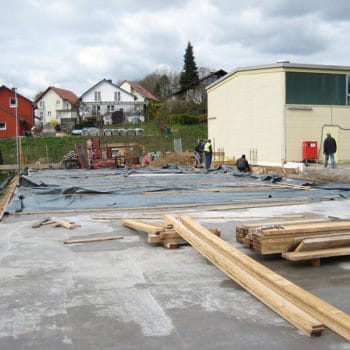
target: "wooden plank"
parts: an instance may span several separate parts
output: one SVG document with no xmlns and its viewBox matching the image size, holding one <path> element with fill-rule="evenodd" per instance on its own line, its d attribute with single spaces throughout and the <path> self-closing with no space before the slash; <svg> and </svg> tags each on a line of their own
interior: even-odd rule
<svg viewBox="0 0 350 350">
<path fill-rule="evenodd" d="M 129 219 L 123 219 L 122 222 L 124 226 L 131 228 L 135 230 L 141 231 L 145 232 L 149 234 L 157 234 L 165 229 L 152 225 L 153 224 L 144 223 L 142 222 Z"/>
<path fill-rule="evenodd" d="M 318 250 L 322 249 L 339 248 L 349 246 L 350 248 L 350 232 L 349 234 L 343 235 L 336 235 L 323 237 L 309 238 L 302 240 L 299 244 L 294 251 L 294 252 L 303 251 Z"/>
<path fill-rule="evenodd" d="M 6 191 L 5 195 L 1 198 L 0 205 L 0 222 L 4 216 L 5 210 L 13 195 L 17 185 L 19 178 L 17 174 L 16 177 L 15 175 L 6 189 Z"/>
<path fill-rule="evenodd" d="M 319 258 L 331 257 L 340 256 L 350 255 L 350 247 L 344 247 L 342 248 L 336 248 L 324 249 L 309 251 L 287 252 L 282 253 L 282 257 L 283 257 L 288 260 L 293 261 L 301 261 L 314 259 Z"/>
<path fill-rule="evenodd" d="M 350 316 L 342 311 L 296 285 L 282 276 L 269 269 L 243 253 L 234 247 L 212 235 L 206 235 L 204 226 L 198 225 L 195 230 L 196 234 L 208 241 L 209 240 L 227 257 L 238 266 L 241 270 L 258 277 L 263 283 L 279 293 L 283 294 L 289 300 L 300 307 L 307 312 L 311 313 L 315 318 L 319 319 L 328 327 L 346 339 L 350 341 Z M 194 220 L 188 217 L 180 217 L 182 221 Z"/>
<path fill-rule="evenodd" d="M 209 260 L 253 295 L 302 331 L 309 336 L 316 335 L 320 335 L 323 330 L 323 325 L 319 321 L 267 286 L 245 270 L 238 266 L 224 254 L 217 246 L 226 243 L 216 236 L 209 233 L 209 231 L 204 229 L 203 234 L 208 240 L 204 239 L 192 231 L 174 217 L 170 215 L 165 216 L 166 221 L 172 223 L 176 231 L 187 241 Z M 211 244 L 210 239 L 215 240 L 216 244 Z"/>
<path fill-rule="evenodd" d="M 77 226 L 73 223 L 72 225 L 72 223 L 60 218 L 56 217 L 51 217 L 50 220 L 55 222 L 61 226 L 62 226 L 68 229 L 72 229 L 76 227 Z"/>
<path fill-rule="evenodd" d="M 64 240 L 64 244 L 70 244 L 85 243 L 96 242 L 112 240 L 123 239 L 123 236 L 109 236 L 107 237 L 100 237 L 84 239 Z"/>
</svg>

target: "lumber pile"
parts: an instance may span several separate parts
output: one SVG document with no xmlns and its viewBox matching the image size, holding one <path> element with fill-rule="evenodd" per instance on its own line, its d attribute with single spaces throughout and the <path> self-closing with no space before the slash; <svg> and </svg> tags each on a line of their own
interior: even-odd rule
<svg viewBox="0 0 350 350">
<path fill-rule="evenodd" d="M 226 242 L 212 234 L 206 229 L 190 217 L 182 216 L 178 219 L 171 215 L 165 215 L 165 220 L 173 225 L 176 232 L 180 235 L 210 261 L 258 299 L 299 329 L 309 336 L 317 336 L 321 334 L 325 326 L 331 329 L 348 340 L 350 340 L 350 315 L 347 314 L 322 300 L 257 262 Z"/>
<path fill-rule="evenodd" d="M 349 255 L 350 251 L 350 220 L 315 219 L 313 220 L 289 221 L 285 222 L 243 225 L 236 227 L 236 241 L 252 248 L 258 253 L 262 255 L 275 254 L 281 254 L 285 258 L 292 261 L 311 260 L 334 256 Z"/>
<path fill-rule="evenodd" d="M 47 217 L 35 222 L 32 224 L 32 228 L 36 228 L 40 227 L 44 225 L 50 225 L 54 227 L 63 227 L 70 230 L 80 226 L 80 225 L 75 224 L 74 222 L 70 222 L 61 218 L 55 217 Z"/>
<path fill-rule="evenodd" d="M 173 228 L 172 224 L 161 223 L 161 224 L 150 223 L 146 223 L 141 221 L 128 219 L 123 219 L 122 222 L 124 226 L 131 228 L 135 230 L 144 232 L 148 234 L 147 240 L 150 244 L 163 246 L 169 249 L 173 249 L 187 244 L 186 240 L 176 232 Z M 220 237 L 221 232 L 217 229 L 213 229 L 211 232 Z"/>
</svg>

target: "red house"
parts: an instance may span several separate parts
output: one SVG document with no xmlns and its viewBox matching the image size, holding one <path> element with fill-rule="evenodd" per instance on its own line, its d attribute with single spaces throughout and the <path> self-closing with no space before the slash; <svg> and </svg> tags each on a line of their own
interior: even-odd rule
<svg viewBox="0 0 350 350">
<path fill-rule="evenodd" d="M 17 94 L 11 89 L 3 85 L 4 86 L 0 86 L 0 138 L 11 137 L 16 137 L 16 113 L 17 111 L 18 131 L 18 136 L 23 136 L 30 133 L 33 126 L 34 121 L 33 110 L 33 105 L 32 101 L 25 97 L 17 93 Z M 17 109 L 16 106 L 16 95 L 17 97 Z"/>
</svg>

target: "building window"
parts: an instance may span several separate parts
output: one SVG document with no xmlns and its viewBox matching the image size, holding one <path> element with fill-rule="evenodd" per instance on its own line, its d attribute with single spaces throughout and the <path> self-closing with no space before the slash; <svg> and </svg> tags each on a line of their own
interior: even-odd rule
<svg viewBox="0 0 350 350">
<path fill-rule="evenodd" d="M 116 102 L 120 102 L 120 93 L 121 92 L 117 91 L 115 93 L 115 100 Z"/>
<path fill-rule="evenodd" d="M 96 115 L 100 114 L 100 106 L 98 105 L 93 105 L 92 108 L 92 115 Z"/>
<path fill-rule="evenodd" d="M 56 100 L 56 105 L 60 105 L 61 101 L 60 100 Z"/>
<path fill-rule="evenodd" d="M 48 111 L 47 114 L 49 116 L 53 115 L 52 114 L 51 111 Z"/>
<path fill-rule="evenodd" d="M 114 112 L 114 105 L 107 105 L 107 112 Z"/>
<path fill-rule="evenodd" d="M 0 122 L 0 130 L 6 130 L 6 122 Z"/>
<path fill-rule="evenodd" d="M 45 102 L 42 100 L 39 101 L 39 106 L 40 108 L 44 108 L 45 106 Z"/>
<path fill-rule="evenodd" d="M 10 100 L 9 104 L 11 108 L 16 108 L 17 106 L 17 102 L 16 98 L 10 98 Z"/>
<path fill-rule="evenodd" d="M 43 111 L 40 111 L 39 114 L 40 118 L 42 119 L 44 115 Z"/>
<path fill-rule="evenodd" d="M 98 102 L 101 101 L 101 92 L 99 91 L 95 91 L 94 96 L 94 101 Z"/>
</svg>

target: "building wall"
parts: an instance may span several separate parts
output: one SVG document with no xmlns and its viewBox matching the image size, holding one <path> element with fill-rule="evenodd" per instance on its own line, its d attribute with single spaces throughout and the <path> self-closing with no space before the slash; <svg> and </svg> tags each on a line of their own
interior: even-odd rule
<svg viewBox="0 0 350 350">
<path fill-rule="evenodd" d="M 41 100 L 45 103 L 43 107 L 39 107 L 38 111 L 40 116 L 41 116 L 40 112 L 42 112 L 43 119 L 42 120 L 43 125 L 46 125 L 51 123 L 52 122 L 59 122 L 59 120 L 57 120 L 56 109 L 59 109 L 62 105 L 62 100 L 58 94 L 52 90 L 49 90 L 43 97 Z"/>
<path fill-rule="evenodd" d="M 350 106 L 299 106 L 287 105 L 286 110 L 287 150 L 287 161 L 303 161 L 303 149 L 302 147 L 303 141 L 316 141 L 318 145 L 318 158 L 321 162 L 323 158 L 322 144 L 327 132 L 331 132 L 332 136 L 336 138 L 338 145 L 338 151 L 336 154 L 336 160 L 342 162 L 350 161 Z"/>
<path fill-rule="evenodd" d="M 245 154 L 250 162 L 268 162 L 285 161 L 285 142 L 283 110 L 285 95 L 284 91 L 285 75 L 281 69 L 271 69 L 263 74 L 259 71 L 239 72 L 214 86 L 208 89 L 208 136 L 212 140 L 215 149 L 223 148 L 227 159 L 238 158 L 241 154 Z"/>
<path fill-rule="evenodd" d="M 0 137 L 16 137 L 16 108 L 9 108 L 9 99 L 15 97 L 14 92 L 6 88 L 2 88 L 0 91 L 0 104 L 3 108 L 0 109 L 0 121 L 6 123 L 6 130 L 0 130 Z M 31 101 L 28 100 L 17 94 L 18 106 L 17 110 L 18 122 L 18 135 L 21 136 L 30 131 L 33 125 L 33 107 Z M 22 119 L 28 123 L 24 126 L 20 121 Z"/>
</svg>

